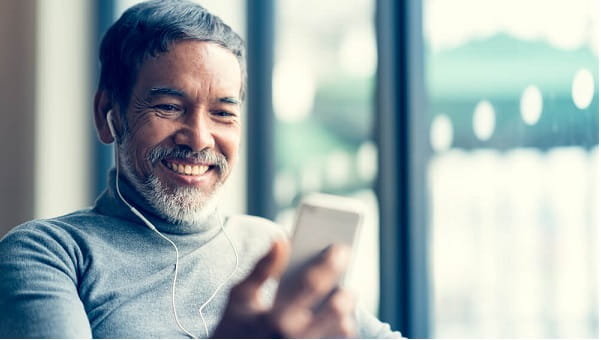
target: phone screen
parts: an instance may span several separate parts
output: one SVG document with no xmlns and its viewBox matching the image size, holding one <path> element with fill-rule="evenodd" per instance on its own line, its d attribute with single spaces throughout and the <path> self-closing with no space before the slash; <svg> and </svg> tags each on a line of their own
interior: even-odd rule
<svg viewBox="0 0 601 340">
<path fill-rule="evenodd" d="M 302 204 L 298 213 L 297 220 L 292 242 L 292 251 L 288 271 L 292 272 L 296 270 L 305 263 L 312 259 L 329 246 L 335 243 L 348 245 L 352 250 L 361 221 L 362 215 L 357 211 L 345 210 L 307 204 Z"/>
</svg>

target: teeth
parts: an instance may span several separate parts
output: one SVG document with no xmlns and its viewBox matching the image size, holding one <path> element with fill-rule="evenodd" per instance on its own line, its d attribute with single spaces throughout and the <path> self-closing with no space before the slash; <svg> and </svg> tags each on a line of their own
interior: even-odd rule
<svg viewBox="0 0 601 340">
<path fill-rule="evenodd" d="M 167 162 L 167 167 L 174 171 L 175 172 L 184 175 L 193 175 L 195 176 L 204 174 L 207 170 L 208 170 L 209 166 L 203 165 L 186 165 Z"/>
</svg>

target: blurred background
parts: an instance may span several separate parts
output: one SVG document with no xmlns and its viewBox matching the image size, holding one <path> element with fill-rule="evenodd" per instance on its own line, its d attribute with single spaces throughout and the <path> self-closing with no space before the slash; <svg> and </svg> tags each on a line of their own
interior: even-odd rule
<svg viewBox="0 0 601 340">
<path fill-rule="evenodd" d="M 535 0 L 344 0 L 197 0 L 233 27 L 248 43 L 249 87 L 241 161 L 227 186 L 222 205 L 228 213 L 247 213 L 268 217 L 290 229 L 298 200 L 306 193 L 318 191 L 360 198 L 370 207 L 349 284 L 358 292 L 362 305 L 410 337 L 469 338 L 493 337 L 596 338 L 599 332 L 598 189 L 599 84 L 598 80 L 599 2 L 594 0 L 553 1 Z M 106 171 L 112 164 L 112 149 L 97 142 L 92 120 L 92 102 L 98 75 L 97 49 L 104 30 L 137 0 L 4 0 L 0 2 L 0 147 L 4 160 L 0 172 L 0 236 L 25 220 L 55 216 L 91 205 L 106 184 Z"/>
</svg>

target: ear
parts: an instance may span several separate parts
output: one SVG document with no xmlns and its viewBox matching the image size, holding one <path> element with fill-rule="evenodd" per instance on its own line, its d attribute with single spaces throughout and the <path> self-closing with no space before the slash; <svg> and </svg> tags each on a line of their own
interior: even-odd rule
<svg viewBox="0 0 601 340">
<path fill-rule="evenodd" d="M 107 121 L 107 115 L 110 110 L 113 110 L 112 116 L 115 127 L 119 132 L 118 126 L 121 125 L 115 122 L 115 121 L 119 120 L 118 107 L 114 104 L 110 95 L 105 89 L 100 89 L 95 93 L 94 104 L 94 118 L 96 130 L 99 138 L 104 144 L 109 144 L 115 141 L 114 137 L 111 133 Z"/>
</svg>

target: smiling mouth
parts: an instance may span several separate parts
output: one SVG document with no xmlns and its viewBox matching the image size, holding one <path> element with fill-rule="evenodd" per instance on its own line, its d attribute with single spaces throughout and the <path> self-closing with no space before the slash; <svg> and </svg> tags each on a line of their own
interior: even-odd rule
<svg viewBox="0 0 601 340">
<path fill-rule="evenodd" d="M 180 175 L 195 176 L 199 176 L 204 174 L 215 166 L 210 165 L 204 165 L 194 164 L 196 165 L 178 163 L 170 161 L 163 160 L 162 162 L 167 168 L 176 173 Z"/>
</svg>

